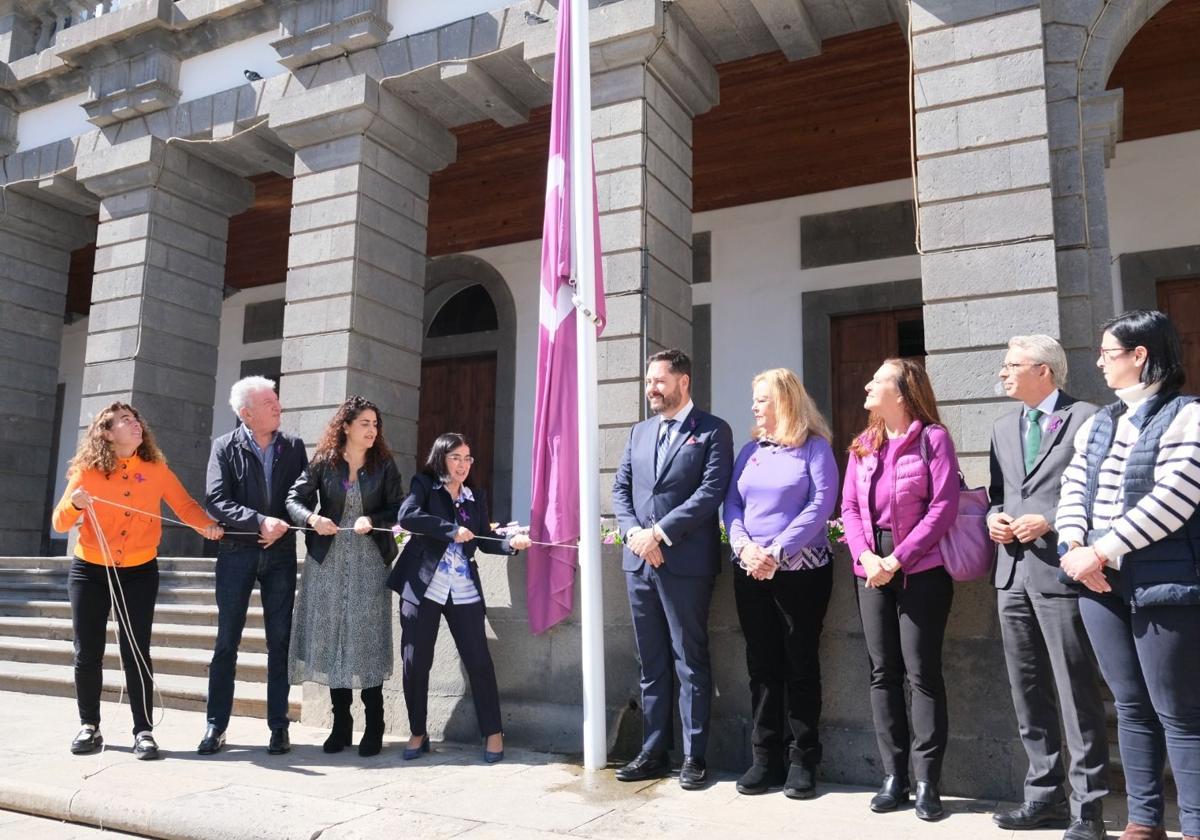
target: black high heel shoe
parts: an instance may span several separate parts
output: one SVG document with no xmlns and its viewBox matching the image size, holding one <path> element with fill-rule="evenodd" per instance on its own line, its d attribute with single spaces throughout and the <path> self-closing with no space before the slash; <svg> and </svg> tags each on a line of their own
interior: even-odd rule
<svg viewBox="0 0 1200 840">
<path fill-rule="evenodd" d="M 494 752 L 487 749 L 487 737 L 483 737 L 483 760 L 489 764 L 493 764 L 501 762 L 504 758 L 504 749 Z"/>
<path fill-rule="evenodd" d="M 405 761 L 418 759 L 421 755 L 430 752 L 430 743 L 428 734 L 425 734 L 417 747 L 405 747 L 403 753 L 403 758 Z"/>
</svg>

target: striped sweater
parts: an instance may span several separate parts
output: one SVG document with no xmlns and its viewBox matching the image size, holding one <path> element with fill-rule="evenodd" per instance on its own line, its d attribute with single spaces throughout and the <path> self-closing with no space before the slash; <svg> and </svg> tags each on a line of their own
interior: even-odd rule
<svg viewBox="0 0 1200 840">
<path fill-rule="evenodd" d="M 1106 532 L 1093 546 L 1111 567 L 1119 569 L 1123 555 L 1162 539 L 1182 527 L 1200 503 L 1200 403 L 1193 403 L 1183 408 L 1162 436 L 1155 468 L 1155 488 L 1132 509 L 1124 511 L 1123 484 L 1127 455 L 1141 432 L 1128 419 L 1158 388 L 1139 385 L 1115 391 L 1128 408 L 1118 419 L 1112 448 L 1101 464 L 1097 492 L 1090 519 L 1086 507 L 1087 447 L 1094 419 L 1088 419 L 1075 435 L 1074 443 L 1075 453 L 1062 478 L 1062 489 L 1055 525 L 1061 543 L 1085 545 L 1090 521 L 1092 529 Z"/>
</svg>

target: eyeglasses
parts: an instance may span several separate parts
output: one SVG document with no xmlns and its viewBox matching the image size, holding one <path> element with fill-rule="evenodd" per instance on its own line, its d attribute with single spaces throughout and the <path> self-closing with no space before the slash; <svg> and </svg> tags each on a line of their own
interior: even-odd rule
<svg viewBox="0 0 1200 840">
<path fill-rule="evenodd" d="M 1121 347 L 1113 348 L 1107 348 L 1101 347 L 1099 350 L 1100 357 L 1106 360 L 1110 361 L 1128 352 L 1130 348 Z"/>
<path fill-rule="evenodd" d="M 475 460 L 473 456 L 448 455 L 446 460 L 456 463 L 472 464 Z"/>
<path fill-rule="evenodd" d="M 1012 373 L 1021 368 L 1039 366 L 1044 366 L 1044 363 L 1006 363 L 1001 364 L 1001 370 L 1006 373 Z"/>
</svg>

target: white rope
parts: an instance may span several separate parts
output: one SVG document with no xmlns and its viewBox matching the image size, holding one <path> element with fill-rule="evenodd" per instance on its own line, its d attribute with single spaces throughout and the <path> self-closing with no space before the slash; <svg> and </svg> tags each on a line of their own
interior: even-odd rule
<svg viewBox="0 0 1200 840">
<path fill-rule="evenodd" d="M 149 675 L 154 696 L 157 700 L 158 710 L 157 720 L 151 720 L 151 728 L 160 725 L 165 717 L 165 703 L 147 658 L 141 649 L 134 634 L 122 583 L 105 534 L 100 524 L 90 501 L 84 508 L 85 515 L 95 534 L 103 557 L 110 602 L 110 609 L 116 616 L 114 635 L 117 645 L 118 662 L 123 676 L 125 664 L 120 642 L 121 634 L 126 638 L 133 653 L 142 696 L 143 710 L 148 719 L 154 717 L 154 700 L 147 709 L 146 702 L 149 695 L 146 689 L 144 674 Z M 122 681 L 116 705 L 121 706 L 124 700 L 125 687 Z M 87 780 L 105 769 L 102 765 L 92 772 L 83 774 L 82 778 Z M 103 742 L 97 758 L 98 764 L 106 749 L 107 742 Z"/>
<path fill-rule="evenodd" d="M 113 501 L 93 495 L 91 500 L 161 520 L 168 523 L 195 529 L 188 523 L 152 512 L 132 507 Z M 531 541 L 532 544 L 542 545 L 552 547 L 568 547 L 577 548 L 579 544 L 570 542 L 556 543 Z M 252 536 L 260 536 L 258 531 L 242 531 L 224 530 L 225 535 Z M 491 537 L 483 535 L 475 535 L 473 539 L 497 542 L 504 542 L 507 537 Z M 289 530 L 317 532 L 310 526 L 286 525 Z M 423 534 L 404 529 L 402 533 L 443 539 L 442 535 L 430 534 Z M 378 527 L 373 527 L 369 530 L 394 534 L 392 528 Z M 351 531 L 357 531 L 353 526 L 337 527 L 338 532 Z"/>
</svg>

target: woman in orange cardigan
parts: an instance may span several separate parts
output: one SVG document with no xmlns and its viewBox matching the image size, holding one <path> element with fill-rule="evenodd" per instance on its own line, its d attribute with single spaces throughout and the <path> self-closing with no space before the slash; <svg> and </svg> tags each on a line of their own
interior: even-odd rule
<svg viewBox="0 0 1200 840">
<path fill-rule="evenodd" d="M 152 734 L 150 688 L 154 679 L 149 648 L 159 577 L 156 555 L 161 535 L 160 504 L 164 499 L 178 517 L 211 541 L 221 539 L 223 531 L 188 494 L 168 466 L 146 423 L 132 406 L 117 401 L 99 412 L 92 421 L 69 467 L 68 485 L 53 514 L 53 528 L 64 533 L 83 518 L 68 581 L 74 636 L 74 667 L 77 699 L 82 727 L 70 746 L 75 755 L 92 752 L 104 743 L 99 730 L 103 659 L 106 645 L 107 620 L 112 602 L 110 589 L 117 591 L 116 606 L 120 650 L 134 723 L 134 755 L 141 760 L 160 757 Z M 101 531 L 98 535 L 85 511 L 90 507 Z M 107 543 L 107 558 L 101 542 Z"/>
</svg>

